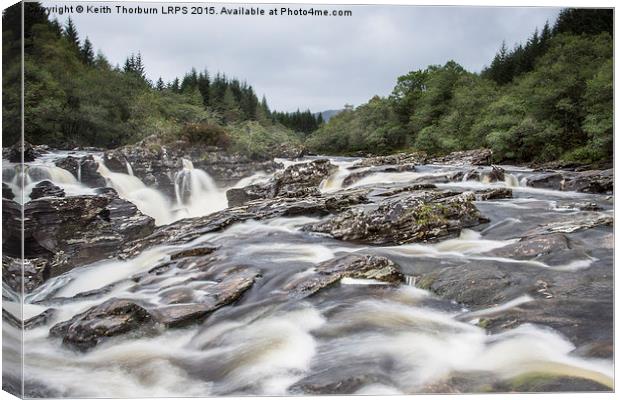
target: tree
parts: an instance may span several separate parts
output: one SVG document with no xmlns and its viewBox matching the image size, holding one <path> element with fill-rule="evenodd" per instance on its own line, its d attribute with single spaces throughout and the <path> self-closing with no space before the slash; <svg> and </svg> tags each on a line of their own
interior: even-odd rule
<svg viewBox="0 0 620 400">
<path fill-rule="evenodd" d="M 71 18 L 72 17 L 69 17 L 65 26 L 64 35 L 64 36 L 67 40 L 75 49 L 79 51 L 80 45 L 79 36 L 76 28 Z"/>
<path fill-rule="evenodd" d="M 155 88 L 159 91 L 163 91 L 165 89 L 165 85 L 163 80 L 160 76 L 158 80 L 157 80 Z"/>
<path fill-rule="evenodd" d="M 94 53 L 92 45 L 88 37 L 85 40 L 83 45 L 80 50 L 80 55 L 83 62 L 87 65 L 93 65 L 94 63 Z"/>
</svg>

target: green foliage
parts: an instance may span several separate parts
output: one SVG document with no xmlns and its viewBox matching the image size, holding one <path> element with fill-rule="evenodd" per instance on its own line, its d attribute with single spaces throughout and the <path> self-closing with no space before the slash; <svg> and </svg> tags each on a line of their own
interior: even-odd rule
<svg viewBox="0 0 620 400">
<path fill-rule="evenodd" d="M 313 134 L 309 138 L 306 143 L 309 148 L 314 151 L 340 154 L 360 152 L 385 153 L 406 145 L 407 141 L 404 129 L 400 125 L 391 100 L 375 96 L 368 103 L 353 110 L 346 109 L 330 119 L 329 123 L 323 125 Z"/>
<path fill-rule="evenodd" d="M 225 149 L 229 147 L 231 143 L 231 138 L 227 131 L 219 125 L 207 122 L 200 123 L 191 123 L 184 126 L 181 132 L 181 137 L 191 143 L 199 143 L 211 146 L 217 146 Z"/>
<path fill-rule="evenodd" d="M 273 123 L 266 100 L 259 102 L 251 86 L 236 79 L 230 80 L 219 73 L 212 83 L 207 70 L 198 73 L 195 69 L 167 84 L 160 78 L 154 85 L 146 79 L 146 67 L 140 52 L 128 56 L 122 69 L 112 67 L 103 54 L 94 55 L 94 46 L 87 37 L 80 46 L 78 29 L 70 18 L 63 28 L 55 21 L 49 21 L 40 3 L 30 2 L 26 4 L 25 60 L 25 137 L 28 142 L 62 148 L 72 148 L 78 146 L 93 146 L 111 148 L 132 143 L 153 135 L 165 142 L 183 139 L 193 142 L 224 147 L 234 146 L 240 151 L 246 150 L 255 155 L 287 141 L 298 142 L 291 132 Z M 21 4 L 8 8 L 3 15 L 3 120 L 4 124 L 3 139 L 7 146 L 20 140 L 21 63 Z M 251 130 L 240 129 L 247 120 L 257 120 L 260 124 L 247 125 Z M 236 143 L 229 134 L 227 124 L 234 125 Z M 255 146 L 248 142 L 250 137 L 256 137 L 259 141 Z"/>
<path fill-rule="evenodd" d="M 319 113 L 317 117 L 308 110 L 303 112 L 298 111 L 290 113 L 284 112 L 272 112 L 271 115 L 274 121 L 278 122 L 296 132 L 300 133 L 304 136 L 306 136 L 318 129 L 322 122 L 322 117 Z"/>
<path fill-rule="evenodd" d="M 588 162 L 610 159 L 613 155 L 613 39 L 606 31 L 608 11 L 572 10 L 563 13 L 553 32 L 547 24 L 541 34 L 535 32 L 526 45 L 510 52 L 503 45 L 492 67 L 479 75 L 466 71 L 454 61 L 409 73 L 398 78 L 395 88 L 388 99 L 373 98 L 366 104 L 335 116 L 307 139 L 308 146 L 316 152 L 344 154 L 359 151 L 378 153 L 404 149 L 408 146 L 432 154 L 484 147 L 491 147 L 496 161 L 516 162 L 566 160 Z"/>
<path fill-rule="evenodd" d="M 269 157 L 274 154 L 274 150 L 283 145 L 292 145 L 296 146 L 301 145 L 300 139 L 291 131 L 281 126 L 276 125 L 270 126 L 265 126 L 255 121 L 247 121 L 228 126 L 227 128 L 231 138 L 231 142 L 230 150 L 234 152 L 245 154 L 256 159 L 263 159 Z"/>
</svg>

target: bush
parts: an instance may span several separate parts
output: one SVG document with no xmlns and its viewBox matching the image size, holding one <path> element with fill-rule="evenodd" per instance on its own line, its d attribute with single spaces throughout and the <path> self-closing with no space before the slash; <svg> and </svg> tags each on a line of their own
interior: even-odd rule
<svg viewBox="0 0 620 400">
<path fill-rule="evenodd" d="M 203 122 L 201 123 L 191 123 L 184 125 L 184 126 L 181 132 L 181 137 L 191 143 L 197 143 L 224 148 L 228 148 L 231 144 L 231 138 L 227 131 L 219 125 L 211 123 Z"/>
</svg>

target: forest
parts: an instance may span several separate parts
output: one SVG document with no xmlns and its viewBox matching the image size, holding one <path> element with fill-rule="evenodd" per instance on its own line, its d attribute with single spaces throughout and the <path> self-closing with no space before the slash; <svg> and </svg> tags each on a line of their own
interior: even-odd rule
<svg viewBox="0 0 620 400">
<path fill-rule="evenodd" d="M 419 150 L 432 154 L 444 154 L 452 151 L 484 147 L 492 148 L 496 161 L 522 162 L 562 160 L 585 163 L 611 159 L 613 148 L 613 10 L 563 9 L 553 27 L 547 25 L 533 33 L 525 44 L 518 44 L 510 51 L 504 42 L 497 55 L 481 73 L 470 73 L 454 61 L 411 72 L 399 77 L 392 93 L 386 97 L 375 96 L 364 104 L 336 115 L 310 137 L 306 145 L 315 152 L 334 152 L 348 154 L 359 152 L 388 153 L 404 149 Z"/>
<path fill-rule="evenodd" d="M 613 10 L 564 9 L 554 24 L 535 31 L 526 42 L 510 49 L 503 43 L 494 59 L 480 73 L 470 72 L 453 60 L 399 76 L 391 95 L 372 97 L 366 104 L 346 108 L 324 124 L 320 114 L 303 111 L 290 113 L 271 111 L 264 96 L 259 100 L 251 85 L 221 73 L 211 76 L 206 69 L 199 72 L 193 68 L 183 76 L 170 82 L 147 80 L 145 62 L 139 52 L 129 55 L 123 66 L 113 66 L 101 52 L 95 54 L 94 45 L 87 37 L 81 38 L 75 25 L 70 19 L 65 26 L 49 19 L 39 3 L 26 3 L 24 35 L 25 66 L 25 137 L 27 141 L 59 148 L 86 146 L 109 148 L 134 143 L 152 134 L 170 140 L 184 139 L 222 146 L 257 157 L 266 156 L 274 145 L 284 143 L 304 145 L 314 153 L 347 155 L 363 153 L 384 154 L 399 151 L 422 151 L 433 154 L 483 147 L 491 148 L 497 161 L 521 162 L 563 160 L 579 162 L 593 162 L 611 159 L 613 147 Z M 3 117 L 5 146 L 17 142 L 20 134 L 20 9 L 11 6 L 3 15 Z"/>
<path fill-rule="evenodd" d="M 95 45 L 86 37 L 81 38 L 78 29 L 71 19 L 63 26 L 56 20 L 50 20 L 39 3 L 31 2 L 25 4 L 24 50 L 25 54 L 25 140 L 35 144 L 45 144 L 58 148 L 92 147 L 111 148 L 133 143 L 153 134 L 167 140 L 183 139 L 227 147 L 231 150 L 258 156 L 268 153 L 273 146 L 282 143 L 300 144 L 306 134 L 317 129 L 322 120 L 308 111 L 291 113 L 271 111 L 264 96 L 259 100 L 252 86 L 235 78 L 229 78 L 223 73 L 217 73 L 212 77 L 206 69 L 199 72 L 193 68 L 183 76 L 166 83 L 160 78 L 154 82 L 147 79 L 145 61 L 140 53 L 129 54 L 123 66 L 113 66 L 101 52 L 95 54 Z M 3 17 L 3 120 L 5 128 L 2 137 L 6 146 L 17 142 L 20 136 L 20 77 L 21 73 L 20 8 L 16 5 L 5 10 Z"/>
</svg>

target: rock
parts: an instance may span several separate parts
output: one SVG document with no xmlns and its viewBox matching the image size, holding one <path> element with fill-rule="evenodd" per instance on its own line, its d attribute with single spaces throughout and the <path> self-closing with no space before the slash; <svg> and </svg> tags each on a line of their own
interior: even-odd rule
<svg viewBox="0 0 620 400">
<path fill-rule="evenodd" d="M 401 165 L 387 165 L 374 167 L 370 167 L 366 169 L 359 171 L 352 172 L 344 178 L 342 183 L 342 187 L 346 187 L 350 186 L 359 181 L 367 176 L 377 173 L 391 173 L 411 171 L 415 171 L 415 164 L 403 164 Z"/>
<path fill-rule="evenodd" d="M 287 197 L 300 197 L 315 196 L 320 194 L 318 187 L 321 182 L 328 177 L 337 168 L 326 159 L 321 159 L 306 163 L 293 164 L 282 171 L 277 172 L 269 182 L 258 185 L 252 185 L 242 188 L 235 188 L 227 191 L 227 198 L 229 202 L 229 207 L 236 207 L 244 204 L 249 201 L 264 198 Z"/>
<path fill-rule="evenodd" d="M 49 274 L 45 278 L 57 276 L 75 267 L 104 259 L 116 255 L 124 243 L 143 237 L 153 232 L 155 226 L 152 218 L 144 215 L 131 203 L 116 196 L 103 196 L 85 195 L 62 198 L 42 198 L 28 202 L 24 207 L 24 255 L 26 259 L 44 259 L 48 261 Z M 10 223 L 19 219 L 20 206 L 9 200 L 3 200 L 3 247 L 5 255 L 16 258 L 21 257 L 21 223 Z"/>
<path fill-rule="evenodd" d="M 491 159 L 493 154 L 490 149 L 474 149 L 476 150 L 459 151 L 453 152 L 445 156 L 440 157 L 436 157 L 430 160 L 430 163 L 437 164 L 460 165 L 490 165 Z"/>
<path fill-rule="evenodd" d="M 217 275 L 213 280 L 218 283 L 208 282 L 198 288 L 202 297 L 200 303 L 172 304 L 152 309 L 150 312 L 155 321 L 169 328 L 176 327 L 180 327 L 203 320 L 207 315 L 216 310 L 237 300 L 247 290 L 252 286 L 258 277 L 260 277 L 260 273 L 253 269 L 241 267 L 232 267 Z"/>
<path fill-rule="evenodd" d="M 228 207 L 237 207 L 242 205 L 250 201 L 258 199 L 267 198 L 272 195 L 268 187 L 259 185 L 251 185 L 241 188 L 234 188 L 227 190 L 226 194 L 228 202 Z"/>
<path fill-rule="evenodd" d="M 350 254 L 345 256 L 329 260 L 319 264 L 314 269 L 313 274 L 302 274 L 295 279 L 287 283 L 283 288 L 290 296 L 298 298 L 312 295 L 320 290 L 337 282 L 344 277 L 363 279 L 373 279 L 390 283 L 395 284 L 399 283 L 403 281 L 403 275 L 392 261 L 384 257 L 371 255 Z"/>
<path fill-rule="evenodd" d="M 512 198 L 512 190 L 505 188 L 498 188 L 496 189 L 489 189 L 478 191 L 476 191 L 476 199 L 483 201 L 488 200 L 499 199 Z"/>
<path fill-rule="evenodd" d="M 530 176 L 526 180 L 526 184 L 531 187 L 549 189 L 556 190 L 560 190 L 561 184 L 564 179 L 563 174 L 556 172 L 541 172 Z"/>
<path fill-rule="evenodd" d="M 12 190 L 7 184 L 3 182 L 2 185 L 2 198 L 10 200 L 13 200 L 15 197 L 15 195 Z"/>
<path fill-rule="evenodd" d="M 475 169 L 471 169 L 467 171 L 459 171 L 455 173 L 451 176 L 451 181 L 479 181 L 480 179 L 480 171 L 479 171 Z"/>
<path fill-rule="evenodd" d="M 604 170 L 570 171 L 545 171 L 537 173 L 527 178 L 527 185 L 533 187 L 555 190 L 584 192 L 585 193 L 597 193 L 608 194 L 613 192 L 613 169 L 608 169 Z"/>
<path fill-rule="evenodd" d="M 98 173 L 99 164 L 92 155 L 89 155 L 79 158 L 72 156 L 68 156 L 55 162 L 55 165 L 72 173 L 76 179 L 85 185 L 95 188 L 106 187 L 106 179 Z"/>
<path fill-rule="evenodd" d="M 45 153 L 45 147 L 41 146 L 34 146 L 25 140 L 23 143 L 23 149 L 21 141 L 16 143 L 8 149 L 3 150 L 3 158 L 5 158 L 9 161 L 14 163 L 18 163 L 22 162 L 22 148 L 23 150 L 23 162 L 32 162 L 44 153 Z"/>
<path fill-rule="evenodd" d="M 613 169 L 602 170 L 595 170 L 580 172 L 566 177 L 561 187 L 562 190 L 567 191 L 574 191 L 588 193 L 613 193 Z"/>
<path fill-rule="evenodd" d="M 569 249 L 568 239 L 564 234 L 558 233 L 553 234 L 542 235 L 524 238 L 517 242 L 491 251 L 488 254 L 499 257 L 504 257 L 516 259 L 531 259 L 551 254 L 551 253 Z"/>
<path fill-rule="evenodd" d="M 384 245 L 410 243 L 431 240 L 457 233 L 460 229 L 474 226 L 487 221 L 480 214 L 473 204 L 474 197 L 473 193 L 469 192 L 458 194 L 447 192 L 421 191 L 406 197 L 382 202 L 376 207 L 351 209 L 325 221 L 305 226 L 304 230 L 330 234 L 334 238 L 352 242 Z"/>
<path fill-rule="evenodd" d="M 409 169 L 416 165 L 425 164 L 427 161 L 426 153 L 402 153 L 384 156 L 369 157 L 361 160 L 352 165 L 349 169 L 355 169 L 388 165 L 409 165 Z"/>
<path fill-rule="evenodd" d="M 498 181 L 503 182 L 505 178 L 505 171 L 503 168 L 493 165 L 491 166 L 491 170 L 489 173 L 486 177 L 486 180 L 487 178 L 489 182 L 496 182 Z"/>
<path fill-rule="evenodd" d="M 558 220 L 545 223 L 526 232 L 525 236 L 534 236 L 551 233 L 570 233 L 599 226 L 613 226 L 613 217 L 609 214 L 598 212 L 581 212 L 577 214 L 572 214 L 569 219 L 562 218 Z"/>
<path fill-rule="evenodd" d="M 67 321 L 56 324 L 50 330 L 50 335 L 54 337 L 60 337 L 65 345 L 76 350 L 85 351 L 94 347 L 109 338 L 152 326 L 151 316 L 145 308 L 130 300 L 113 298 L 99 305 L 90 308 L 84 312 L 75 316 Z"/>
<path fill-rule="evenodd" d="M 24 321 L 24 329 L 33 329 L 45 325 L 50 322 L 53 317 L 54 317 L 56 313 L 56 309 L 50 308 L 39 314 Z"/>
<path fill-rule="evenodd" d="M 65 197 L 65 190 L 53 184 L 51 181 L 45 180 L 37 184 L 32 190 L 30 194 L 30 199 L 33 200 L 44 197 Z"/>
<path fill-rule="evenodd" d="M 16 292 L 21 292 L 23 282 L 23 289 L 25 293 L 29 293 L 48 279 L 50 274 L 48 260 L 41 258 L 24 259 L 22 265 L 22 260 L 19 258 L 8 257 L 3 255 L 2 262 L 2 272 L 3 282 Z M 24 280 L 22 281 L 22 266 L 23 268 L 23 276 Z"/>
</svg>

